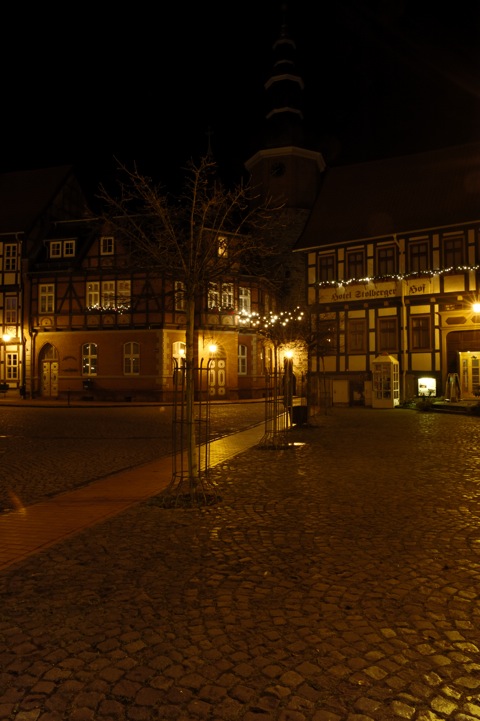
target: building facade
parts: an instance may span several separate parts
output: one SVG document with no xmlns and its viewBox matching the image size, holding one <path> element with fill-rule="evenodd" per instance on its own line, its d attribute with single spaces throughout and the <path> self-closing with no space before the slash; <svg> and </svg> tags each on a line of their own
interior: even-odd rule
<svg viewBox="0 0 480 721">
<path fill-rule="evenodd" d="M 322 329 L 329 342 L 320 345 L 310 358 L 309 369 L 317 403 L 351 404 L 356 402 L 391 407 L 420 396 L 473 399 L 480 396 L 480 244 L 480 144 L 473 143 L 415 155 L 328 169 L 314 209 L 295 248 L 306 260 L 308 299 L 313 324 Z M 383 388 L 376 375 L 378 364 L 392 359 L 398 373 L 399 393 Z"/>
</svg>

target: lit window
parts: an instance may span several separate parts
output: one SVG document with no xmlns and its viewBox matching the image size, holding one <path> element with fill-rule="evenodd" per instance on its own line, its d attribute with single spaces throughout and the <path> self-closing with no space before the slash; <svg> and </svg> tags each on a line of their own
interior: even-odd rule
<svg viewBox="0 0 480 721">
<path fill-rule="evenodd" d="M 219 236 L 218 239 L 218 256 L 221 257 L 225 257 L 225 259 L 228 255 L 228 244 L 227 239 L 228 238 Z"/>
<path fill-rule="evenodd" d="M 98 359 L 97 354 L 97 344 L 93 343 L 85 343 L 82 347 L 82 374 L 86 376 L 93 376 L 97 375 L 97 363 Z"/>
<path fill-rule="evenodd" d="M 250 314 L 251 308 L 251 292 L 250 288 L 240 287 L 239 290 L 239 311 L 243 311 Z"/>
<path fill-rule="evenodd" d="M 39 286 L 39 313 L 52 313 L 54 310 L 54 302 L 55 298 L 54 291 L 54 284 L 43 284 Z"/>
<path fill-rule="evenodd" d="M 222 283 L 222 297 L 221 304 L 223 308 L 228 308 L 230 309 L 234 307 L 234 300 L 233 283 Z"/>
<path fill-rule="evenodd" d="M 101 305 L 102 309 L 115 309 L 115 281 L 103 281 L 102 286 Z"/>
<path fill-rule="evenodd" d="M 131 301 L 131 280 L 119 280 L 116 285 L 117 291 L 117 310 L 121 311 L 126 310 L 130 307 Z"/>
<path fill-rule="evenodd" d="M 124 344 L 124 375 L 138 375 L 140 371 L 139 372 L 140 352 L 140 347 L 138 342 L 128 342 Z"/>
<path fill-rule="evenodd" d="M 86 289 L 86 302 L 87 308 L 99 308 L 100 304 L 100 286 L 99 282 L 88 282 Z"/>
<path fill-rule="evenodd" d="M 209 283 L 208 298 L 208 308 L 210 309 L 219 307 L 220 303 L 220 295 L 218 289 L 218 283 Z"/>
<path fill-rule="evenodd" d="M 12 352 L 6 352 L 6 380 L 17 380 L 19 377 L 19 364 L 18 353 Z"/>
</svg>

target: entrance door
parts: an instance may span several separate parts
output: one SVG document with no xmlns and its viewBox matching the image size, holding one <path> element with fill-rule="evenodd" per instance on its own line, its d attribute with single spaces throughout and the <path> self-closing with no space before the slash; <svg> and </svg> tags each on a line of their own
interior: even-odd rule
<svg viewBox="0 0 480 721">
<path fill-rule="evenodd" d="M 58 398 L 58 387 L 59 367 L 58 354 L 56 348 L 50 344 L 46 344 L 42 349 L 39 356 L 39 369 L 41 374 L 40 381 L 40 385 L 41 397 Z"/>
<path fill-rule="evenodd" d="M 460 362 L 461 376 L 460 380 L 461 386 L 461 397 L 464 399 L 478 397 L 480 396 L 480 352 L 475 353 L 467 352 L 460 352 Z"/>
<path fill-rule="evenodd" d="M 217 358 L 209 359 L 208 372 L 208 390 L 210 398 L 217 398 L 221 399 L 225 398 L 226 392 L 226 358 Z"/>
<path fill-rule="evenodd" d="M 42 397 L 58 397 L 58 361 L 44 361 L 42 364 Z"/>
</svg>

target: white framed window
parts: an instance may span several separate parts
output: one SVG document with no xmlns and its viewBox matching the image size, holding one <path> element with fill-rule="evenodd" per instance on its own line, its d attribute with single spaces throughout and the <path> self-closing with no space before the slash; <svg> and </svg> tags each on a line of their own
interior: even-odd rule
<svg viewBox="0 0 480 721">
<path fill-rule="evenodd" d="M 218 283 L 209 283 L 208 296 L 208 309 L 214 308 L 218 308 L 220 305 L 220 294 L 218 288 Z"/>
<path fill-rule="evenodd" d="M 6 380 L 18 380 L 19 376 L 19 362 L 18 353 L 14 352 L 6 352 L 6 371 L 5 369 L 6 376 Z"/>
<path fill-rule="evenodd" d="M 124 346 L 123 364 L 124 368 L 124 375 L 138 375 L 140 371 L 139 369 L 140 359 L 140 346 L 138 342 L 126 342 Z"/>
<path fill-rule="evenodd" d="M 227 308 L 232 309 L 234 306 L 234 296 L 233 283 L 222 283 L 221 304 L 222 308 Z"/>
<path fill-rule="evenodd" d="M 18 249 L 16 244 L 6 244 L 4 248 L 4 271 L 17 271 L 17 261 Z"/>
<path fill-rule="evenodd" d="M 176 311 L 184 311 L 186 306 L 185 299 L 185 284 L 181 281 L 175 281 L 174 286 L 175 302 L 174 306 Z"/>
<path fill-rule="evenodd" d="M 16 296 L 5 296 L 4 323 L 12 325 L 17 323 L 17 307 L 18 301 Z"/>
<path fill-rule="evenodd" d="M 102 281 L 101 290 L 101 305 L 102 309 L 115 309 L 115 281 Z"/>
<path fill-rule="evenodd" d="M 247 375 L 247 346 L 239 343 L 238 350 L 238 375 Z"/>
<path fill-rule="evenodd" d="M 50 258 L 60 258 L 62 255 L 62 245 L 60 241 L 51 241 L 49 245 L 50 251 Z"/>
<path fill-rule="evenodd" d="M 114 236 L 102 236 L 100 239 L 100 255 L 112 255 L 114 252 Z"/>
<path fill-rule="evenodd" d="M 249 313 L 250 313 L 251 309 L 251 288 L 239 287 L 239 312 L 243 311 Z"/>
<path fill-rule="evenodd" d="M 86 304 L 88 309 L 96 308 L 100 308 L 100 282 L 88 282 L 86 289 Z"/>
<path fill-rule="evenodd" d="M 93 376 L 97 375 L 97 369 L 98 355 L 97 344 L 93 343 L 86 343 L 82 345 L 82 374 L 85 376 Z"/>
<path fill-rule="evenodd" d="M 64 241 L 63 249 L 64 257 L 74 257 L 75 255 L 75 251 L 76 243 L 74 239 L 70 239 Z"/>
<path fill-rule="evenodd" d="M 52 313 L 54 310 L 55 301 L 54 284 L 41 284 L 39 287 L 39 312 L 43 314 L 48 313 Z"/>
<path fill-rule="evenodd" d="M 117 310 L 121 311 L 130 308 L 131 302 L 131 280 L 119 280 L 116 285 L 117 299 Z"/>
</svg>

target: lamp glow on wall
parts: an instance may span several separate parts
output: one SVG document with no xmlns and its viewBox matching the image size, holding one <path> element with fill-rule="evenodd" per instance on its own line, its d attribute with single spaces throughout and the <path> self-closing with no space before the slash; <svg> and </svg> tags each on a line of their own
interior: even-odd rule
<svg viewBox="0 0 480 721">
<path fill-rule="evenodd" d="M 11 335 L 7 333 L 4 333 L 2 336 L 2 340 L 6 343 L 8 343 L 11 339 Z"/>
<path fill-rule="evenodd" d="M 475 314 L 480 314 L 480 302 L 476 302 L 472 304 L 472 309 Z"/>
</svg>

